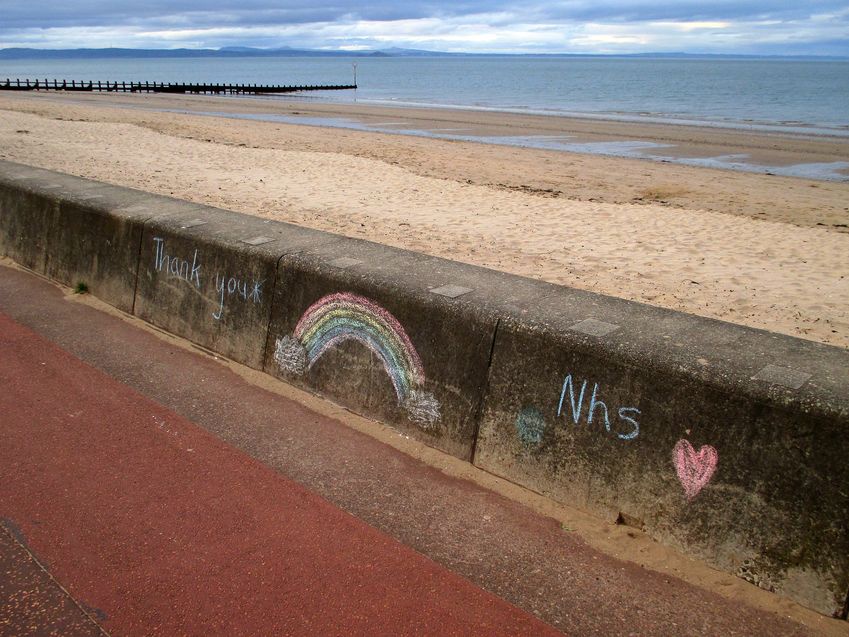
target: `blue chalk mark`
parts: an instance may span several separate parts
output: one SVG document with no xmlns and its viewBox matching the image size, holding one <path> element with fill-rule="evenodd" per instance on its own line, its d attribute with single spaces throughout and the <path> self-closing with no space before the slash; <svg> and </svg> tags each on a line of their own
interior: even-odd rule
<svg viewBox="0 0 849 637">
<path fill-rule="evenodd" d="M 567 389 L 569 393 L 573 420 L 575 424 L 578 424 L 581 417 L 584 395 L 587 384 L 586 380 L 583 381 L 577 403 L 575 402 L 574 387 L 571 374 L 566 376 L 561 393 L 557 414 L 558 418 L 561 415 L 563 403 Z"/>
<path fill-rule="evenodd" d="M 536 407 L 525 407 L 520 412 L 517 417 L 515 424 L 521 442 L 526 446 L 537 445 L 541 443 L 546 426 L 546 423 L 543 415 Z"/>
<path fill-rule="evenodd" d="M 600 411 L 606 433 L 614 433 L 621 440 L 632 440 L 640 436 L 640 425 L 636 418 L 642 413 L 637 407 L 631 407 L 613 408 L 619 419 L 630 426 L 630 431 L 620 432 L 613 431 L 613 427 L 610 410 L 607 403 L 600 399 L 600 387 L 598 383 L 593 383 L 586 419 L 587 425 L 592 425 Z M 571 417 L 575 425 L 579 425 L 584 413 L 583 407 L 588 381 L 584 379 L 576 400 L 576 382 L 570 373 L 565 378 L 563 383 L 556 414 L 558 418 L 563 415 L 568 419 L 568 414 L 571 410 Z M 564 404 L 566 400 L 567 392 L 569 398 L 567 407 L 564 414 Z"/>
<path fill-rule="evenodd" d="M 617 434 L 620 439 L 625 440 L 631 440 L 637 437 L 640 431 L 638 422 L 633 418 L 626 415 L 627 412 L 632 412 L 639 416 L 641 413 L 639 409 L 631 407 L 629 408 L 625 407 L 618 410 L 619 418 L 632 424 L 633 428 L 631 432 L 627 434 Z"/>
<path fill-rule="evenodd" d="M 594 415 L 596 408 L 600 406 L 603 410 L 604 422 L 606 431 L 610 432 L 611 429 L 608 414 L 607 406 L 602 400 L 597 400 L 598 384 L 595 382 L 590 401 L 588 420 L 588 424 L 592 424 Z"/>
</svg>

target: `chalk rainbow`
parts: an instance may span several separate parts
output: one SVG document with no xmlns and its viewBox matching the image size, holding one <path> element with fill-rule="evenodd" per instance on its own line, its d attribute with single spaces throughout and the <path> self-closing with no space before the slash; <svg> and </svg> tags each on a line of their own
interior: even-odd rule
<svg viewBox="0 0 849 637">
<path fill-rule="evenodd" d="M 432 425 L 439 417 L 439 404 L 432 395 L 423 391 L 425 376 L 419 355 L 402 326 L 392 314 L 370 299 L 350 293 L 329 294 L 313 303 L 303 314 L 291 335 L 277 340 L 275 358 L 282 370 L 296 374 L 306 373 L 325 353 L 346 341 L 354 340 L 368 348 L 380 361 L 394 388 L 399 404 L 406 409 L 414 421 L 424 425 Z"/>
</svg>

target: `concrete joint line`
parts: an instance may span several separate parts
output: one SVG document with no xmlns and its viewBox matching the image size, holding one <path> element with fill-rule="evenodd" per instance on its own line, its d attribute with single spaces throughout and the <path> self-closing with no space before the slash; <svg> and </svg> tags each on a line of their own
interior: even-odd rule
<svg viewBox="0 0 849 637">
<path fill-rule="evenodd" d="M 270 354 L 273 349 L 272 338 L 272 332 L 273 310 L 277 289 L 280 269 L 283 261 L 288 255 L 284 254 L 276 259 L 274 270 L 274 276 L 270 290 L 270 294 L 271 302 L 269 303 L 268 312 L 265 324 L 265 344 L 263 348 L 262 355 L 261 371 L 269 376 L 274 377 L 273 370 L 268 369 L 271 356 Z"/>
<path fill-rule="evenodd" d="M 484 377 L 484 385 L 481 392 L 481 396 L 474 413 L 475 427 L 472 439 L 472 447 L 469 460 L 471 464 L 476 466 L 475 459 L 480 431 L 483 409 L 489 396 L 491 371 L 500 326 L 501 322 L 501 318 L 497 318 L 493 331 L 492 339 Z"/>
<path fill-rule="evenodd" d="M 130 314 L 135 315 L 136 303 L 138 292 L 139 279 L 141 275 L 141 260 L 144 235 L 149 219 L 145 219 L 141 224 L 141 228 L 139 232 L 139 241 L 138 241 L 134 280 L 133 287 L 133 294 L 130 312 Z"/>
</svg>

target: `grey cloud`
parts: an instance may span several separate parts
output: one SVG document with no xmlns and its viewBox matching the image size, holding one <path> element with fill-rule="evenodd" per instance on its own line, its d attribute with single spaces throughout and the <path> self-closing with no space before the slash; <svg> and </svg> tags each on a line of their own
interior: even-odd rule
<svg viewBox="0 0 849 637">
<path fill-rule="evenodd" d="M 426 40 L 435 49 L 455 30 L 471 23 L 504 34 L 519 25 L 559 30 L 564 34 L 560 44 L 543 38 L 520 45 L 523 50 L 569 49 L 568 35 L 580 31 L 589 22 L 599 23 L 603 29 L 649 30 L 660 37 L 664 27 L 647 23 L 684 21 L 729 22 L 732 26 L 725 32 L 755 48 L 762 35 L 765 46 L 773 46 L 771 37 L 781 32 L 784 42 L 789 29 L 812 35 L 830 50 L 846 50 L 849 32 L 849 0 L 606 0 L 459 0 L 452 2 L 429 0 L 402 2 L 395 0 L 316 0 L 309 5 L 302 0 L 127 0 L 120 3 L 109 0 L 0 0 L 0 34 L 7 46 L 26 45 L 60 47 L 70 38 L 75 43 L 102 42 L 110 30 L 134 46 L 218 46 L 234 44 L 257 46 L 308 46 L 312 47 L 350 45 L 383 47 L 393 45 L 420 48 L 417 44 Z M 727 47 L 732 40 L 709 39 L 705 34 L 686 35 L 689 50 Z M 195 30 L 214 29 L 214 33 L 181 37 L 178 32 L 163 38 L 148 32 L 175 32 Z M 417 31 L 415 25 L 396 26 L 396 21 L 433 18 Z M 815 23 L 810 16 L 834 13 L 839 16 Z M 655 36 L 651 50 L 663 50 L 664 38 Z M 361 20 L 379 23 L 354 31 L 354 23 Z M 458 38 L 452 47 L 478 46 Z M 679 48 L 683 38 L 678 34 L 669 41 Z M 495 42 L 485 45 L 496 51 L 500 46 Z M 611 45 L 620 50 L 633 45 Z M 56 28 L 55 35 L 44 29 Z"/>
<path fill-rule="evenodd" d="M 549 18 L 582 21 L 627 22 L 677 20 L 699 21 L 742 20 L 793 20 L 806 19 L 813 15 L 848 9 L 849 5 L 845 0 L 810 0 L 803 2 L 752 0 L 681 0 L 662 2 L 647 0 L 623 0 L 594 2 L 590 0 L 568 0 L 541 5 L 543 14 Z"/>
<path fill-rule="evenodd" d="M 385 21 L 440 16 L 454 16 L 501 10 L 517 3 L 472 1 L 448 2 L 404 2 L 390 1 L 365 3 L 354 0 L 318 1 L 307 5 L 301 1 L 248 0 L 238 3 L 228 0 L 209 0 L 201 4 L 187 0 L 166 1 L 162 0 L 117 2 L 101 0 L 45 0 L 38 2 L 0 2 L 0 12 L 4 28 L 32 28 L 168 23 L 178 16 L 184 22 L 200 26 L 225 24 L 234 25 L 266 26 L 336 21 L 348 16 L 366 20 Z"/>
<path fill-rule="evenodd" d="M 177 20 L 184 24 L 202 27 L 223 25 L 260 26 L 332 22 L 348 17 L 367 20 L 384 21 L 430 17 L 454 17 L 486 13 L 509 12 L 528 18 L 575 21 L 631 22 L 635 21 L 678 20 L 804 19 L 810 15 L 845 9 L 849 6 L 845 0 L 809 0 L 803 3 L 777 0 L 565 0 L 550 2 L 527 0 L 463 0 L 452 2 L 425 0 L 417 2 L 337 0 L 312 2 L 308 7 L 302 0 L 242 0 L 207 0 L 202 3 L 190 0 L 129 0 L 119 3 L 109 0 L 43 0 L 32 2 L 3 0 L 0 4 L 3 27 L 7 29 L 85 26 L 168 25 Z"/>
</svg>

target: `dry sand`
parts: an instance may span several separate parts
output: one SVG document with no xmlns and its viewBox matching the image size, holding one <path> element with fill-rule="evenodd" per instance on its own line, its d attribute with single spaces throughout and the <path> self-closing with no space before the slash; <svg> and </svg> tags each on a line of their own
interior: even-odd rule
<svg viewBox="0 0 849 637">
<path fill-rule="evenodd" d="M 815 181 L 609 157 L 158 111 L 163 108 L 204 112 L 254 112 L 355 118 L 364 122 L 398 122 L 428 130 L 452 127 L 490 135 L 568 133 L 592 140 L 640 139 L 671 143 L 688 156 L 748 151 L 754 159 L 779 165 L 848 160 L 849 140 L 821 139 L 694 128 L 452 111 L 430 111 L 230 98 L 226 97 L 0 95 L 0 158 L 335 232 L 593 291 L 841 346 L 849 348 L 849 183 Z"/>
</svg>

